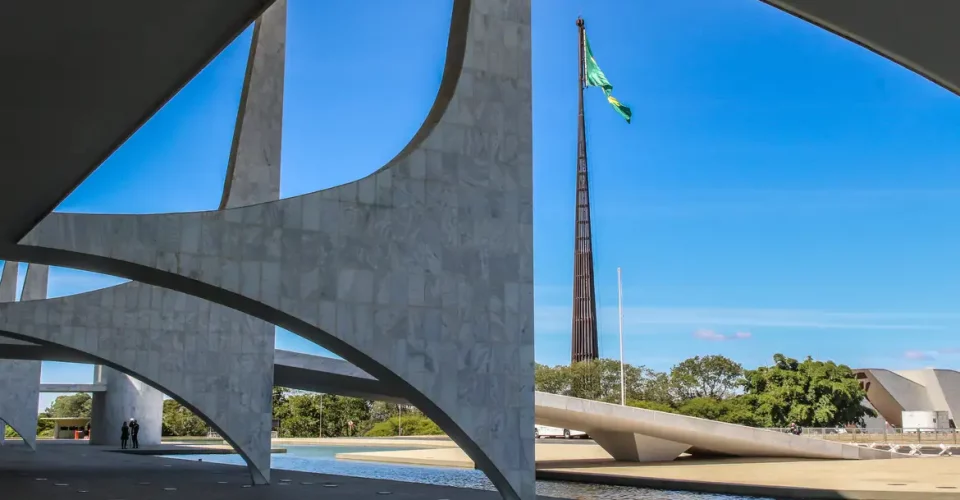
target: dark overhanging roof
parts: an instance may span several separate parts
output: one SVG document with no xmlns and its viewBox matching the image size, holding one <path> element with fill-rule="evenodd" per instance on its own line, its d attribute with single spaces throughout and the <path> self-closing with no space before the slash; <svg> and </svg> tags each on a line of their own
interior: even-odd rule
<svg viewBox="0 0 960 500">
<path fill-rule="evenodd" d="M 10 0 L 0 8 L 0 159 L 0 243 L 15 243 L 74 190 L 98 166 L 275 0 Z"/>
<path fill-rule="evenodd" d="M 0 21 L 0 140 L 0 243 L 15 243 L 48 213 L 269 5 L 274 0 L 140 0 L 13 0 L 4 4 Z M 857 43 L 912 70 L 960 95 L 960 66 L 952 50 L 960 39 L 953 20 L 960 18 L 960 2 L 953 0 L 925 0 L 919 3 L 900 0 L 760 0 Z"/>
<path fill-rule="evenodd" d="M 960 31 L 956 27 L 956 20 L 960 18 L 960 1 L 948 0 L 760 0 L 766 3 L 856 43 L 913 71 L 956 94 L 960 94 L 960 61 L 957 57 L 955 48 L 960 44 Z"/>
</svg>

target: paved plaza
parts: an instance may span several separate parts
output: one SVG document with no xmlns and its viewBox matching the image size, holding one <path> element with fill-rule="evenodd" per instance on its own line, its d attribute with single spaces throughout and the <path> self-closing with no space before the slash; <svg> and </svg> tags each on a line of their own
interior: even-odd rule
<svg viewBox="0 0 960 500">
<path fill-rule="evenodd" d="M 112 448 L 79 444 L 40 443 L 35 454 L 22 445 L 0 447 L 0 482 L 3 486 L 0 496 L 5 499 L 28 499 L 41 498 L 47 500 L 75 499 L 108 500 L 200 499 L 279 500 L 323 497 L 331 499 L 490 500 L 501 498 L 497 492 L 391 481 L 279 470 L 273 469 L 274 484 L 270 486 L 250 486 L 250 474 L 245 467 L 111 452 Z"/>
</svg>

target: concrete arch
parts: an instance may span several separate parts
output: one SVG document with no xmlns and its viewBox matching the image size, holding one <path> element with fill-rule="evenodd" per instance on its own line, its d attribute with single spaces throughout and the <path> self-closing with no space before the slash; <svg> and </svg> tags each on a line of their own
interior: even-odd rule
<svg viewBox="0 0 960 500">
<path fill-rule="evenodd" d="M 280 154 L 283 100 L 286 26 L 286 0 L 277 0 L 256 20 L 245 74 L 227 175 L 222 198 L 228 208 L 272 201 L 279 198 Z M 161 432 L 162 394 L 149 386 L 144 387 L 127 375 L 107 367 L 97 366 L 98 381 L 109 387 L 109 392 L 95 394 L 92 426 L 99 431 L 92 434 L 91 444 L 119 445 L 119 435 L 116 431 L 127 418 L 136 417 L 142 422 L 140 441 L 146 444 L 159 444 Z M 61 307 L 61 303 L 100 304 L 94 326 L 104 329 L 112 317 L 113 325 L 133 328 L 133 324 L 117 325 L 117 318 L 155 318 L 156 308 L 179 304 L 182 311 L 208 311 L 212 305 L 201 299 L 167 290 L 155 290 L 148 285 L 128 283 L 56 301 L 23 306 L 37 310 L 32 324 L 28 318 L 21 325 L 22 331 L 36 331 L 36 324 L 47 324 L 35 317 L 44 317 Z M 247 460 L 255 483 L 269 482 L 269 455 L 263 455 L 262 449 L 269 450 L 269 430 L 254 425 L 246 429 L 231 428 L 222 434 L 241 444 L 237 447 Z M 214 310 L 212 317 L 227 322 L 217 327 L 222 331 L 246 331 L 248 327 L 258 330 L 251 343 L 262 337 L 273 338 L 274 326 L 235 314 L 224 316 Z M 94 351 L 41 348 L 35 344 L 4 347 L 7 352 L 35 355 L 39 352 L 75 358 L 96 363 L 99 345 L 82 345 L 82 337 L 80 346 Z M 34 264 L 29 267 L 22 300 L 46 299 L 48 266 Z M 35 400 L 39 382 L 40 361 L 0 361 L 0 376 L 7 375 L 22 382 L 22 373 L 35 366 L 37 374 L 33 389 Z M 169 360 L 197 340 L 190 331 L 186 331 L 185 343 L 174 350 L 149 351 L 172 346 L 154 345 L 149 347 L 147 354 Z M 0 283 L 0 303 L 7 295 L 12 302 L 15 293 L 16 266 L 13 262 L 12 279 L 7 265 Z M 64 327 L 60 337 L 69 338 L 75 326 L 90 326 L 89 318 L 67 315 L 60 319 Z M 17 403 L 23 397 L 28 386 L 20 383 L 16 390 L 0 394 L 0 411 L 7 400 Z M 120 342 L 138 344 L 144 339 L 104 337 L 101 332 L 98 342 Z M 246 414 L 237 406 L 244 402 L 240 397 L 224 403 L 231 414 Z M 260 351 L 273 350 L 272 342 L 260 344 Z M 222 429 L 218 418 L 208 418 L 215 428 Z M 199 340 L 205 341 L 207 332 L 200 331 Z M 195 394 L 187 394 L 181 401 L 192 399 Z M 259 443 L 259 450 L 248 445 L 252 442 Z M 242 439 L 235 439 L 238 432 L 245 432 Z M 254 398 L 260 397 L 254 385 Z M 82 310 L 78 314 L 87 314 L 92 311 Z M 212 371 L 224 367 L 212 366 Z M 59 326 L 54 320 L 52 328 Z"/>
<path fill-rule="evenodd" d="M 22 341 L 59 348 L 93 363 L 102 364 L 138 379 L 176 399 L 202 418 L 232 445 L 248 464 L 253 482 L 262 485 L 269 481 L 270 465 L 271 395 L 273 383 L 273 326 L 229 308 L 190 297 L 178 292 L 136 283 L 61 298 L 0 305 L 0 334 Z M 118 310 L 116 300 L 130 301 Z"/>
<path fill-rule="evenodd" d="M 52 214 L 20 244 L 0 250 L 1 255 L 116 275 L 194 295 L 250 314 L 319 343 L 393 388 L 442 426 L 474 460 L 506 498 L 534 498 L 533 469 L 532 174 L 530 99 L 530 9 L 528 0 L 455 0 L 443 80 L 434 106 L 413 141 L 387 166 L 356 182 L 294 198 L 216 212 L 130 216 L 110 215 Z"/>
</svg>

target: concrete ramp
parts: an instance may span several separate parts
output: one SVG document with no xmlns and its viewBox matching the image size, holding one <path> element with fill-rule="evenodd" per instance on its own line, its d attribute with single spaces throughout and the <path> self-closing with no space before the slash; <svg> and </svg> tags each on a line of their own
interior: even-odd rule
<svg viewBox="0 0 960 500">
<path fill-rule="evenodd" d="M 538 392 L 535 397 L 537 423 L 587 432 L 616 459 L 632 461 L 659 461 L 675 457 L 685 451 L 746 457 L 778 457 L 824 459 L 847 459 L 854 460 L 899 458 L 907 455 L 865 448 L 854 445 L 804 437 L 773 431 L 686 416 Z"/>
</svg>

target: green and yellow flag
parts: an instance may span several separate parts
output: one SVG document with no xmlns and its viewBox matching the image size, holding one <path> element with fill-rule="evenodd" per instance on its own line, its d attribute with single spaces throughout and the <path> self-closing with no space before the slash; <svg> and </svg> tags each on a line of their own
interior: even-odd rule
<svg viewBox="0 0 960 500">
<path fill-rule="evenodd" d="M 613 87 L 607 79 L 594 58 L 584 30 L 585 64 L 585 75 L 586 85 L 600 87 L 606 96 L 608 101 L 619 114 L 624 117 L 628 124 L 630 123 L 632 115 L 631 109 L 612 96 L 612 91 Z"/>
</svg>

